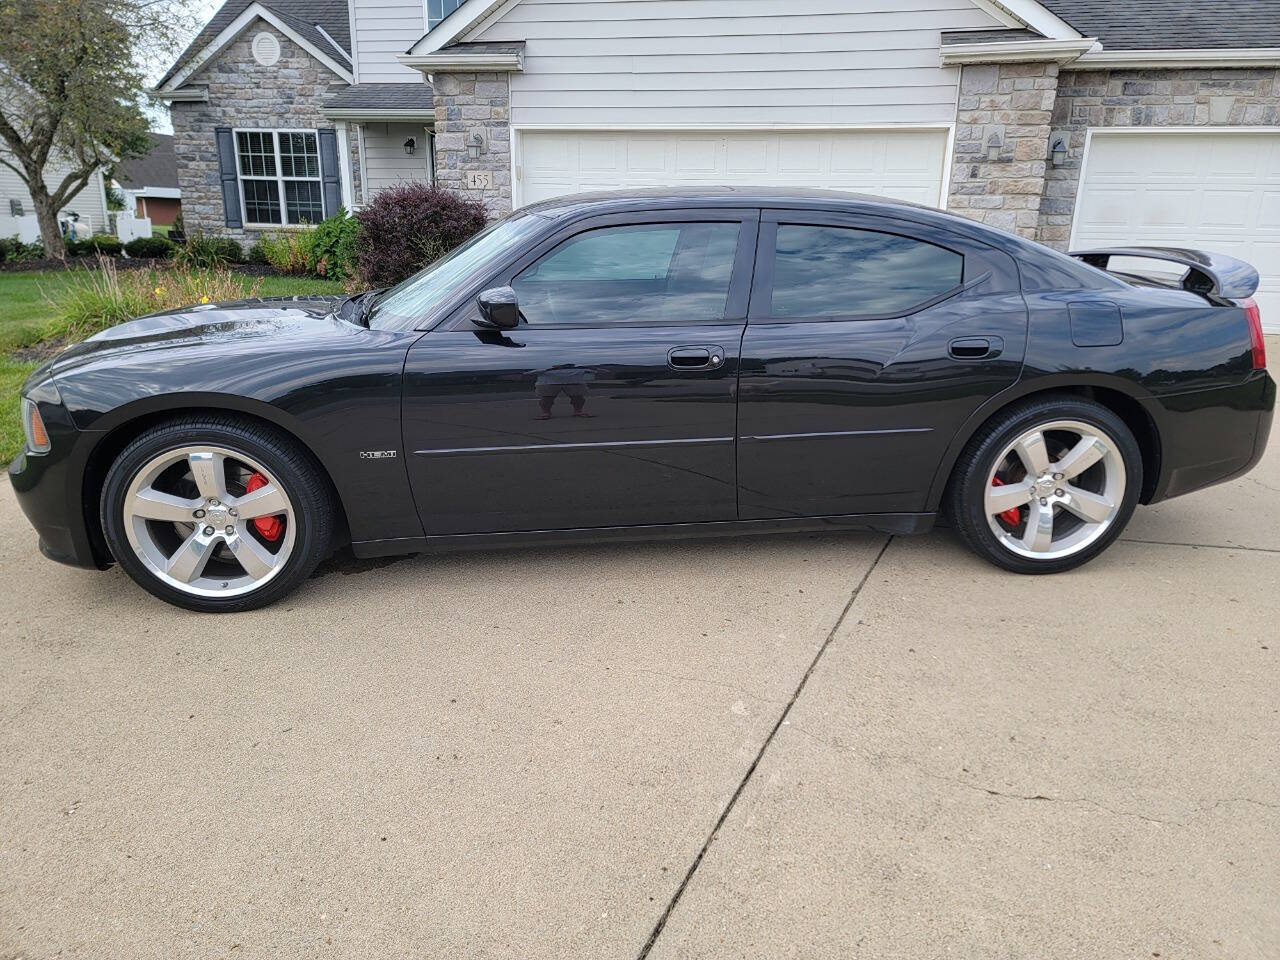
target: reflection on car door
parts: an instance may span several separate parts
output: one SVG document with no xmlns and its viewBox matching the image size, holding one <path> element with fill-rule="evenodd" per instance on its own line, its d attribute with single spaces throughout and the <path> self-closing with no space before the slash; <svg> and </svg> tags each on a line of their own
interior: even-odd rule
<svg viewBox="0 0 1280 960">
<path fill-rule="evenodd" d="M 1013 260 L 1005 254 L 959 234 L 926 223 L 880 217 L 771 211 L 762 216 L 758 254 L 740 375 L 739 434 L 740 515 L 744 519 L 922 512 L 939 461 L 958 428 L 985 400 L 1016 382 L 1024 354 L 1027 319 Z"/>
<path fill-rule="evenodd" d="M 523 323 L 511 331 L 484 330 L 475 324 L 472 304 L 415 343 L 408 356 L 403 418 L 410 477 L 422 520 L 428 536 L 731 520 L 736 518 L 735 457 L 735 386 L 759 216 L 753 212 L 708 210 L 593 218 L 568 227 L 489 280 L 488 286 L 510 284 L 519 296 Z"/>
</svg>

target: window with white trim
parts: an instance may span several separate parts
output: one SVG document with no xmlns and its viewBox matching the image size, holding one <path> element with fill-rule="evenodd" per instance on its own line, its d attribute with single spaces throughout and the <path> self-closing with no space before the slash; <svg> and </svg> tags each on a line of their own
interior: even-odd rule
<svg viewBox="0 0 1280 960">
<path fill-rule="evenodd" d="M 317 224 L 324 219 L 320 163 L 316 130 L 236 130 L 235 135 L 238 170 L 246 225 L 284 225 Z"/>
</svg>

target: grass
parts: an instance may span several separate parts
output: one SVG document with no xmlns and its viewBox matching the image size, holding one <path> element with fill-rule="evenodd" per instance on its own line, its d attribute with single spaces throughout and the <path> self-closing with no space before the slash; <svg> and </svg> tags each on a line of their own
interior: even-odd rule
<svg viewBox="0 0 1280 960">
<path fill-rule="evenodd" d="M 12 354 L 21 348 L 34 346 L 53 337 L 64 336 L 69 329 L 92 331 L 95 325 L 80 323 L 69 326 L 67 314 L 73 286 L 86 280 L 82 271 L 0 272 L 0 464 L 7 464 L 21 449 L 24 441 L 20 417 L 19 393 L 23 382 L 40 362 L 19 360 Z M 243 296 L 258 282 L 257 296 L 278 296 L 343 293 L 341 284 L 316 278 L 268 276 L 259 278 L 236 274 L 229 280 Z"/>
</svg>

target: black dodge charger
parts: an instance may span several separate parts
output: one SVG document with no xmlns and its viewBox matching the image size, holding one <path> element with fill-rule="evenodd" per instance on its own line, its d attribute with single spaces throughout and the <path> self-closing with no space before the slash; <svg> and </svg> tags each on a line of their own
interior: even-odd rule
<svg viewBox="0 0 1280 960">
<path fill-rule="evenodd" d="M 332 550 L 347 543 L 358 557 L 511 543 L 849 528 L 922 533 L 944 512 L 974 551 L 1012 572 L 1066 571 L 1101 553 L 1121 532 L 1136 507 L 1227 480 L 1252 468 L 1264 451 L 1277 389 L 1266 371 L 1254 268 L 1218 254 L 1159 247 L 1067 254 L 935 210 L 837 193 L 711 189 L 570 197 L 521 209 L 395 288 L 341 298 L 257 300 L 204 306 L 137 319 L 74 346 L 33 374 L 22 392 L 28 448 L 9 468 L 14 488 L 48 558 L 90 568 L 118 562 L 146 590 L 177 605 L 211 612 L 259 608 L 292 590 Z M 1148 274 L 1121 270 L 1142 260 L 1164 264 Z"/>
</svg>

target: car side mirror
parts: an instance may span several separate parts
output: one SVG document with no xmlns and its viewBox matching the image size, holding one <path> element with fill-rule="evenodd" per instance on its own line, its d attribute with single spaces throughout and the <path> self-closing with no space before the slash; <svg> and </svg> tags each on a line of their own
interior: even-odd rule
<svg viewBox="0 0 1280 960">
<path fill-rule="evenodd" d="M 519 325 L 520 312 L 517 294 L 510 286 L 490 288 L 480 293 L 477 299 L 480 315 L 476 321 L 478 325 L 492 329 L 514 329 Z"/>
</svg>

